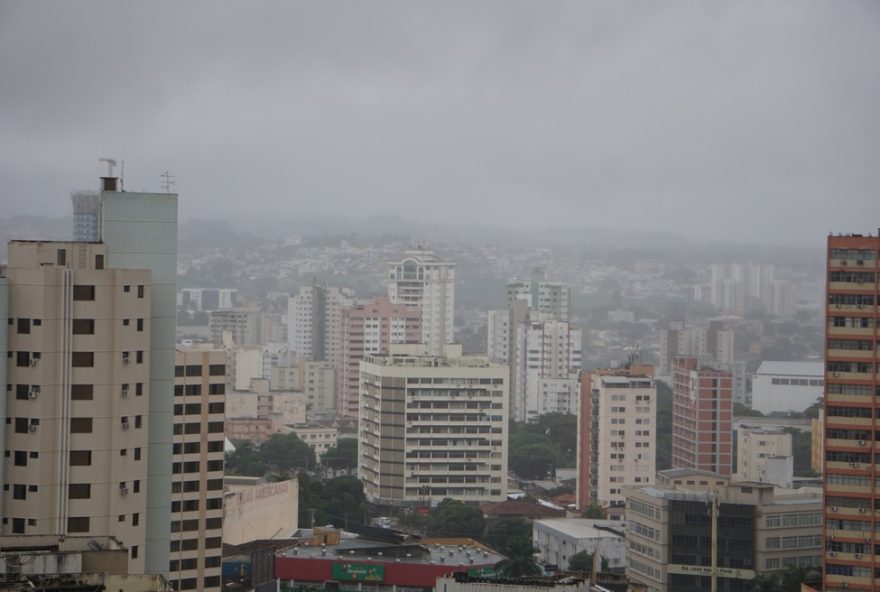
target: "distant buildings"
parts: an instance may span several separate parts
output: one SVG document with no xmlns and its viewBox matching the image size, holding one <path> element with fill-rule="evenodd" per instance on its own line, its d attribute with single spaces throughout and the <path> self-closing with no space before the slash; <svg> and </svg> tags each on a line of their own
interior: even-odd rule
<svg viewBox="0 0 880 592">
<path fill-rule="evenodd" d="M 880 388 L 878 381 L 878 328 L 880 321 L 878 294 L 880 287 L 880 236 L 849 235 L 828 237 L 827 251 L 824 443 L 825 524 L 824 590 L 831 591 L 846 589 L 877 589 L 876 552 L 880 539 L 876 524 L 878 504 L 877 482 L 880 477 L 875 450 L 879 427 L 877 405 Z"/>
<path fill-rule="evenodd" d="M 387 271 L 388 287 L 388 296 L 392 304 L 401 304 L 421 311 L 422 344 L 426 344 L 428 355 L 442 355 L 444 346 L 454 340 L 454 328 L 455 262 L 441 260 L 430 250 L 419 248 L 407 250 L 402 261 L 388 263 Z"/>
<path fill-rule="evenodd" d="M 231 310 L 237 306 L 237 289 L 231 288 L 182 288 L 178 291 L 177 300 L 177 306 L 185 310 L 191 310 L 211 312 L 221 310 Z"/>
<path fill-rule="evenodd" d="M 511 280 L 507 285 L 507 301 L 508 309 L 513 308 L 514 303 L 521 300 L 526 301 L 528 308 L 537 312 L 546 314 L 557 320 L 566 321 L 570 319 L 571 305 L 571 291 L 569 285 L 563 282 L 553 281 L 547 281 L 545 270 L 541 268 L 534 268 L 529 280 Z"/>
<path fill-rule="evenodd" d="M 710 295 L 713 306 L 721 311 L 741 316 L 751 311 L 760 310 L 778 316 L 789 317 L 794 314 L 794 302 L 792 285 L 788 281 L 776 279 L 773 275 L 775 271 L 773 265 L 747 264 L 734 263 L 736 264 L 715 264 L 710 267 Z"/>
<path fill-rule="evenodd" d="M 253 308 L 237 308 L 228 310 L 214 310 L 210 316 L 210 329 L 212 341 L 215 347 L 253 347 L 262 345 L 262 332 L 261 313 Z"/>
<path fill-rule="evenodd" d="M 657 391 L 653 376 L 653 366 L 633 366 L 582 373 L 580 381 L 581 397 L 578 425 L 577 474 L 577 506 L 582 510 L 594 502 L 605 508 L 610 519 L 622 519 L 626 487 L 653 485 L 656 469 L 656 417 Z"/>
<path fill-rule="evenodd" d="M 625 532 L 621 522 L 617 521 L 570 518 L 536 519 L 532 524 L 534 545 L 538 552 L 538 557 L 541 562 L 557 566 L 561 572 L 569 569 L 569 562 L 572 556 L 579 552 L 596 553 L 598 557 L 607 561 L 608 569 L 619 570 L 625 568 Z"/>
<path fill-rule="evenodd" d="M 354 292 L 347 288 L 330 287 L 317 282 L 310 286 L 301 288 L 298 294 L 289 298 L 288 309 L 288 343 L 289 351 L 294 352 L 299 359 L 329 362 L 338 368 L 340 361 L 340 341 L 343 310 L 355 304 Z"/>
<path fill-rule="evenodd" d="M 462 355 L 460 345 L 446 345 L 446 356 L 426 356 L 424 346 L 390 345 L 390 353 L 367 355 L 361 365 L 361 375 L 358 473 L 369 501 L 382 505 L 431 506 L 447 498 L 470 502 L 503 501 L 507 494 L 507 443 L 508 435 L 507 392 L 507 368 L 490 362 L 486 356 Z"/>
<path fill-rule="evenodd" d="M 822 398 L 824 381 L 824 366 L 822 362 L 787 362 L 763 361 L 756 372 L 752 384 L 752 408 L 765 414 L 776 412 L 802 412 Z"/>
<path fill-rule="evenodd" d="M 695 357 L 684 357 L 674 360 L 672 372 L 673 408 L 672 441 L 672 468 L 705 470 L 727 476 L 732 474 L 732 374 L 703 365 Z"/>
</svg>

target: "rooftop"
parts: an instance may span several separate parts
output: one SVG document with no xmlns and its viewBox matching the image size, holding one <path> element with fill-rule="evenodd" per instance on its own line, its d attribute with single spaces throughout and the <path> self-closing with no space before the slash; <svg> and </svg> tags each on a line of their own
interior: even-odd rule
<svg viewBox="0 0 880 592">
<path fill-rule="evenodd" d="M 551 528 L 568 536 L 578 539 L 611 538 L 618 538 L 624 535 L 625 523 L 619 521 L 584 519 L 551 518 L 547 519 L 536 520 L 535 523 Z"/>
<path fill-rule="evenodd" d="M 824 378 L 824 362 L 797 362 L 775 361 L 763 361 L 757 370 L 755 375 L 805 376 L 803 377 Z"/>
<path fill-rule="evenodd" d="M 336 560 L 340 558 L 358 559 L 356 561 L 369 561 L 419 564 L 476 565 L 494 564 L 504 559 L 503 556 L 480 544 L 470 540 L 466 543 L 458 540 L 426 539 L 419 543 L 401 544 L 392 544 L 360 538 L 342 538 L 339 544 L 315 546 L 303 545 L 300 541 L 290 540 L 292 545 L 279 551 L 279 557 Z"/>
</svg>

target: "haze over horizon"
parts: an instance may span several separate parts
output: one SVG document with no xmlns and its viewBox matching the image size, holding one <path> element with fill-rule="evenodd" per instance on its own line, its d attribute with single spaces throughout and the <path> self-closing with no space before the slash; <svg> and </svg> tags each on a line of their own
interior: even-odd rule
<svg viewBox="0 0 880 592">
<path fill-rule="evenodd" d="M 696 241 L 817 246 L 829 232 L 876 232 L 880 220 L 880 4 L 873 2 L 832 3 L 807 1 L 712 3 L 569 2 L 379 3 L 40 3 L 0 0 L 0 177 L 3 181 L 3 214 L 68 215 L 70 190 L 93 187 L 105 170 L 98 157 L 126 160 L 126 189 L 159 191 L 163 170 L 176 175 L 182 218 L 297 218 L 394 216 L 431 223 L 529 229 L 595 227 L 674 234 Z"/>
</svg>

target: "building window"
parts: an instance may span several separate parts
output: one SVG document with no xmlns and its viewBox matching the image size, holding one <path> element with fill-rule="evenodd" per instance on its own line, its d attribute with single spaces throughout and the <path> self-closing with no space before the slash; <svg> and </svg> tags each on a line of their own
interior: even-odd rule
<svg viewBox="0 0 880 592">
<path fill-rule="evenodd" d="M 70 427 L 71 433 L 92 433 L 93 423 L 93 419 L 90 417 L 83 418 L 70 418 Z"/>
<path fill-rule="evenodd" d="M 89 531 L 89 517 L 69 517 L 68 520 L 67 530 L 71 533 L 84 533 Z"/>
<path fill-rule="evenodd" d="M 95 301 L 95 286 L 91 285 L 73 285 L 73 301 Z"/>
<path fill-rule="evenodd" d="M 17 332 L 20 334 L 30 334 L 30 330 L 31 326 L 30 319 L 24 318 L 19 318 L 17 321 Z"/>
<path fill-rule="evenodd" d="M 71 387 L 71 400 L 93 400 L 93 393 L 94 385 L 90 384 L 73 384 Z"/>
<path fill-rule="evenodd" d="M 70 483 L 69 486 L 68 498 L 73 499 L 90 499 L 90 484 L 86 483 L 76 484 L 78 483 Z"/>
<path fill-rule="evenodd" d="M 143 351 L 137 351 L 136 354 L 136 363 L 141 364 L 143 363 Z"/>
<path fill-rule="evenodd" d="M 142 416 L 140 415 L 136 415 L 135 418 L 135 428 L 141 428 L 142 426 Z"/>
<path fill-rule="evenodd" d="M 70 466 L 91 466 L 91 454 L 92 454 L 90 450 L 71 450 L 70 453 Z"/>
<path fill-rule="evenodd" d="M 94 335 L 95 323 L 94 319 L 74 319 L 72 323 L 72 333 L 75 335 Z"/>
<path fill-rule="evenodd" d="M 56 264 L 59 266 L 66 266 L 66 249 L 57 249 L 56 254 Z"/>
<path fill-rule="evenodd" d="M 27 433 L 29 430 L 29 423 L 27 418 L 15 418 L 15 433 Z"/>
<path fill-rule="evenodd" d="M 27 460 L 28 456 L 26 451 L 14 451 L 14 466 L 27 466 Z"/>
<path fill-rule="evenodd" d="M 140 298 L 144 298 L 145 292 L 145 290 L 144 285 L 138 285 L 137 288 L 137 297 Z"/>
<path fill-rule="evenodd" d="M 138 526 L 139 524 L 139 513 L 133 513 L 132 516 L 132 526 Z"/>
<path fill-rule="evenodd" d="M 29 394 L 31 390 L 30 385 L 24 384 L 17 384 L 16 387 L 16 399 L 21 400 L 25 400 L 29 399 Z"/>
<path fill-rule="evenodd" d="M 124 285 L 123 288 L 123 292 L 126 293 L 130 293 L 131 286 L 129 285 Z"/>
<path fill-rule="evenodd" d="M 103 270 L 104 268 L 104 255 L 102 254 L 96 254 L 95 257 L 95 269 L 98 270 Z"/>
<path fill-rule="evenodd" d="M 187 365 L 185 368 L 185 372 L 186 376 L 191 377 L 198 377 L 202 376 L 202 365 Z"/>
<path fill-rule="evenodd" d="M 135 384 L 135 395 L 138 396 L 142 396 L 143 394 L 143 383 L 139 382 Z"/>
<path fill-rule="evenodd" d="M 138 447 L 134 449 L 134 460 L 137 461 L 141 460 L 141 449 L 142 448 Z"/>
<path fill-rule="evenodd" d="M 30 352 L 20 351 L 16 353 L 17 367 L 26 367 L 30 365 Z"/>
<path fill-rule="evenodd" d="M 133 559 L 137 559 L 138 557 L 138 546 L 134 544 L 131 548 L 131 558 Z"/>
<path fill-rule="evenodd" d="M 25 534 L 25 520 L 22 518 L 12 518 L 13 526 L 12 530 L 13 534 Z"/>
<path fill-rule="evenodd" d="M 209 376 L 225 376 L 225 364 L 211 364 L 209 367 Z"/>
<path fill-rule="evenodd" d="M 26 485 L 22 484 L 13 484 L 13 498 L 17 500 L 26 500 L 26 493 L 27 489 Z"/>
<path fill-rule="evenodd" d="M 140 332 L 144 331 L 144 319 L 140 318 L 136 320 L 136 330 Z"/>
<path fill-rule="evenodd" d="M 94 352 L 72 352 L 72 367 L 94 367 Z"/>
</svg>

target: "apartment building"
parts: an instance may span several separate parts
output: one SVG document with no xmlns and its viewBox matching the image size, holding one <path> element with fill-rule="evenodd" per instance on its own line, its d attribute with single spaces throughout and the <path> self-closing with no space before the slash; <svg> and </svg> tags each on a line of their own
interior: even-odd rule
<svg viewBox="0 0 880 592">
<path fill-rule="evenodd" d="M 462 355 L 460 345 L 446 345 L 444 357 L 427 355 L 425 345 L 391 345 L 389 354 L 368 354 L 362 361 L 359 422 L 359 477 L 363 482 L 366 495 L 371 502 L 386 505 L 431 506 L 447 498 L 470 502 L 504 501 L 507 494 L 507 367 L 490 362 L 486 356 Z"/>
<path fill-rule="evenodd" d="M 506 288 L 508 309 L 512 308 L 516 301 L 523 300 L 528 303 L 528 307 L 538 312 L 547 314 L 560 321 L 568 321 L 570 317 L 571 291 L 568 283 L 557 281 L 547 281 L 546 272 L 542 267 L 534 268 L 529 280 L 519 280 L 515 279 L 508 282 Z"/>
<path fill-rule="evenodd" d="M 846 590 L 880 590 L 880 573 L 876 569 L 875 551 L 880 542 L 876 524 L 880 501 L 875 488 L 880 477 L 874 445 L 878 433 L 878 398 L 880 394 L 878 379 L 878 313 L 880 236 L 829 236 L 827 244 L 826 325 L 824 436 L 825 527 L 824 590 L 831 592 Z"/>
<path fill-rule="evenodd" d="M 732 474 L 732 374 L 704 365 L 697 357 L 679 357 L 673 362 L 672 375 L 673 406 L 672 447 L 672 468 L 690 468 L 719 473 L 726 476 Z"/>
<path fill-rule="evenodd" d="M 252 347 L 259 346 L 263 343 L 261 316 L 260 311 L 250 308 L 237 308 L 233 309 L 212 311 L 210 315 L 210 328 L 213 344 L 217 347 Z"/>
<path fill-rule="evenodd" d="M 313 285 L 300 288 L 298 294 L 289 298 L 288 305 L 288 342 L 289 350 L 295 353 L 300 360 L 327 361 L 338 367 L 340 360 L 340 346 L 342 315 L 344 310 L 356 304 L 354 292 L 349 288 L 330 287 L 316 281 Z"/>
<path fill-rule="evenodd" d="M 345 309 L 342 316 L 341 361 L 339 367 L 338 382 L 341 395 L 337 412 L 341 415 L 356 416 L 358 411 L 359 373 L 359 362 L 368 354 L 387 353 L 390 344 L 417 344 L 422 342 L 421 313 L 420 309 L 400 304 L 392 304 L 388 297 L 376 297 L 371 302 Z"/>
<path fill-rule="evenodd" d="M 307 418 L 316 415 L 333 415 L 337 412 L 338 384 L 338 370 L 336 366 L 329 362 L 301 361 L 297 370 L 301 376 L 300 381 L 302 391 L 305 397 Z"/>
<path fill-rule="evenodd" d="M 719 590 L 750 591 L 756 575 L 782 571 L 791 566 L 819 566 L 822 553 L 821 495 L 818 491 L 779 489 L 770 484 L 732 483 L 720 475 L 698 470 L 675 469 L 659 472 L 657 487 L 635 488 L 627 491 L 626 506 L 627 541 L 626 574 L 632 583 L 643 586 L 650 592 L 702 592 L 711 588 L 712 522 L 717 524 L 717 578 Z"/>
<path fill-rule="evenodd" d="M 531 313 L 533 318 L 518 325 L 517 330 L 521 335 L 518 340 L 517 357 L 514 362 L 515 370 L 518 374 L 517 391 L 514 395 L 515 418 L 519 421 L 531 421 L 544 414 L 552 412 L 577 414 L 579 402 L 579 388 L 578 384 L 582 353 L 582 332 L 578 325 L 548 317 L 545 313 Z"/>
<path fill-rule="evenodd" d="M 421 248 L 407 250 L 403 259 L 398 262 L 389 262 L 387 268 L 388 296 L 392 304 L 401 304 L 421 311 L 421 342 L 426 345 L 428 354 L 436 356 L 442 355 L 445 345 L 454 342 L 454 294 L 455 262 L 441 260 L 430 250 Z"/>
<path fill-rule="evenodd" d="M 780 429 L 772 429 L 740 425 L 737 431 L 737 462 L 736 481 L 768 483 L 783 487 L 793 487 L 793 466 L 792 435 Z"/>
<path fill-rule="evenodd" d="M 177 306 L 185 310 L 210 311 L 233 309 L 237 303 L 237 289 L 231 288 L 183 288 L 179 290 L 177 298 Z"/>
<path fill-rule="evenodd" d="M 289 430 L 310 447 L 315 453 L 316 460 L 320 463 L 325 452 L 331 448 L 335 448 L 337 444 L 338 432 L 337 428 L 316 424 L 296 424 L 287 426 Z"/>
<path fill-rule="evenodd" d="M 609 518 L 617 520 L 622 519 L 626 487 L 652 485 L 655 477 L 656 417 L 657 390 L 651 366 L 630 365 L 622 368 L 600 370 L 580 374 L 580 409 L 578 423 L 577 476 L 577 504 L 581 510 L 593 502 L 605 507 Z"/>
<path fill-rule="evenodd" d="M 169 564 L 169 581 L 176 590 L 219 591 L 221 586 L 222 541 L 223 525 L 224 434 L 226 373 L 226 353 L 221 350 L 193 349 L 177 349 L 175 370 L 173 447 L 171 519 L 171 558 Z"/>
<path fill-rule="evenodd" d="M 145 573 L 144 548 L 146 542 L 149 421 L 152 282 L 150 271 L 107 268 L 107 246 L 101 243 L 14 241 L 8 244 L 8 263 L 0 283 L 0 307 L 5 311 L 7 338 L 0 342 L 8 362 L 0 366 L 6 374 L 7 393 L 2 414 L 5 419 L 1 534 L 5 535 L 73 534 L 115 537 L 129 549 L 131 572 Z"/>
</svg>

